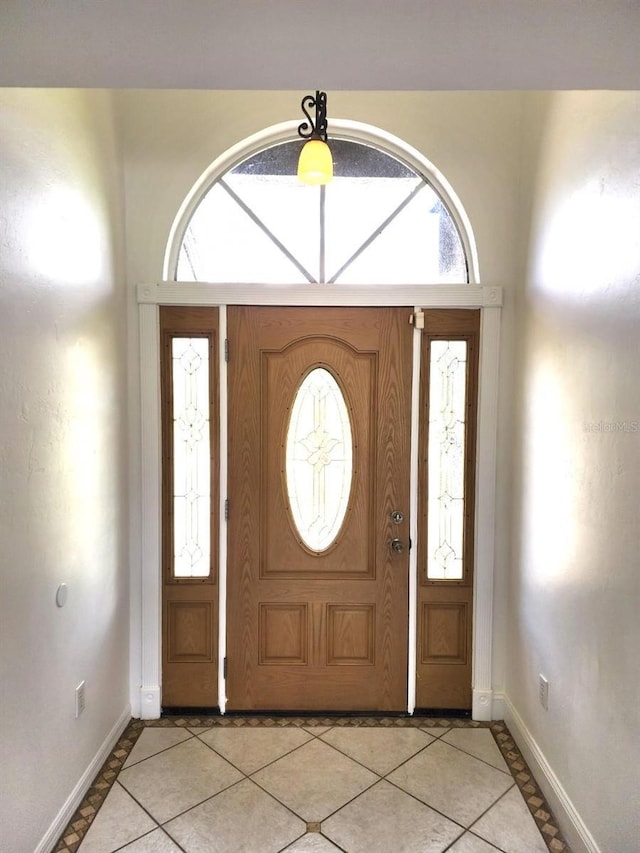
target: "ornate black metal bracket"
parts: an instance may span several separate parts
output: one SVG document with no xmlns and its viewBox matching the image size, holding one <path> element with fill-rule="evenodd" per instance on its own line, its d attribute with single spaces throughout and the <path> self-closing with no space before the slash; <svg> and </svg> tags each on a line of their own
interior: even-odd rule
<svg viewBox="0 0 640 853">
<path fill-rule="evenodd" d="M 327 97 L 326 92 L 316 91 L 315 98 L 311 95 L 305 95 L 301 102 L 301 108 L 308 121 L 301 123 L 298 128 L 298 135 L 304 139 L 320 139 L 327 143 Z M 315 108 L 315 123 L 309 111 Z"/>
</svg>

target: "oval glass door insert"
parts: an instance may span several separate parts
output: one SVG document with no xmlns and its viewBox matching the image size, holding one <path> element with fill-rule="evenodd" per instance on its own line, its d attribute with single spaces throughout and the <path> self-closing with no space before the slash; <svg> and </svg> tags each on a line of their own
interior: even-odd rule
<svg viewBox="0 0 640 853">
<path fill-rule="evenodd" d="M 333 375 L 324 368 L 315 368 L 307 374 L 298 389 L 294 399 L 286 437 L 286 488 L 294 524 L 301 540 L 311 551 L 324 552 L 335 540 L 343 524 L 349 503 L 352 479 L 352 432 L 348 409 L 341 389 Z"/>
</svg>

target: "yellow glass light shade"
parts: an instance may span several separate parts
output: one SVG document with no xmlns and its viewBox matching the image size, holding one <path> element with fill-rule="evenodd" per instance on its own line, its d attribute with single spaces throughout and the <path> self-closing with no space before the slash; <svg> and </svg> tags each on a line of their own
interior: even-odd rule
<svg viewBox="0 0 640 853">
<path fill-rule="evenodd" d="M 302 183 L 310 185 L 325 185 L 333 179 L 333 163 L 330 149 L 326 142 L 320 139 L 310 139 L 301 150 L 298 166 L 298 178 Z"/>
</svg>

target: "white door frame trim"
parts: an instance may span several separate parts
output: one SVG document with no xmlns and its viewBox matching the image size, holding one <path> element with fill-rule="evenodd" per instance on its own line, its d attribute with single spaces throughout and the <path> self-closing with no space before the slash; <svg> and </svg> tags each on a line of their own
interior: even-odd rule
<svg viewBox="0 0 640 853">
<path fill-rule="evenodd" d="M 217 306 L 236 305 L 376 306 L 420 306 L 424 308 L 482 308 L 480 359 L 477 460 L 473 644 L 473 720 L 492 720 L 492 669 L 493 593 L 497 440 L 497 412 L 502 288 L 476 285 L 400 285 L 388 286 L 302 285 L 286 286 L 256 285 L 224 285 L 183 282 L 163 282 L 138 286 L 141 389 L 140 393 L 141 523 L 141 566 L 132 568 L 141 583 L 141 671 L 135 680 L 140 684 L 139 693 L 131 698 L 132 708 L 144 719 L 158 719 L 161 713 L 161 452 L 159 305 Z M 220 708 L 224 710 L 224 685 L 222 681 Z M 224 623 L 221 599 L 221 634 Z"/>
</svg>

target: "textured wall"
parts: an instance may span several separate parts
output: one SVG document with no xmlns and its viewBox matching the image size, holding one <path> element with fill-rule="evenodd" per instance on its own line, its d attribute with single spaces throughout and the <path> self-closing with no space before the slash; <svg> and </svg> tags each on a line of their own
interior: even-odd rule
<svg viewBox="0 0 640 853">
<path fill-rule="evenodd" d="M 526 154 L 531 178 L 530 193 L 531 226 L 524 289 L 520 301 L 519 440 L 515 470 L 513 559 L 509 603 L 509 650 L 506 687 L 510 700 L 602 851 L 625 853 L 638 849 L 638 745 L 640 598 L 638 511 L 640 492 L 640 204 L 640 95 L 636 93 L 561 93 L 540 99 L 533 106 Z M 548 712 L 538 701 L 538 673 L 550 679 Z"/>
<path fill-rule="evenodd" d="M 18 90 L 0 92 L 0 414 L 1 660 L 2 803 L 0 849 L 9 853 L 32 853 L 128 704 L 128 567 L 126 563 L 127 502 L 125 440 L 125 305 L 122 273 L 121 182 L 109 94 Z M 74 688 L 86 680 L 86 711 L 75 720 Z M 68 601 L 63 608 L 56 607 L 56 589 L 63 582 L 68 585 Z"/>
</svg>

